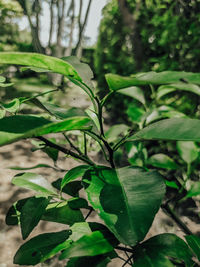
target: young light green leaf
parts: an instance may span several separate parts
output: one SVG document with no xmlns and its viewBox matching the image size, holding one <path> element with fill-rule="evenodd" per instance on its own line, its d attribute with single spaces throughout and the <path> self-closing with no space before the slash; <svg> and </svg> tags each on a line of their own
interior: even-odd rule
<svg viewBox="0 0 200 267">
<path fill-rule="evenodd" d="M 86 130 L 91 128 L 88 125 L 91 119 L 84 117 L 79 117 L 69 118 L 65 120 L 57 122 L 50 122 L 42 117 L 30 116 L 18 115 L 6 117 L 0 120 L 0 146 L 11 143 L 15 142 L 21 139 L 35 137 L 43 135 L 50 133 L 54 133 L 73 130 Z"/>
<path fill-rule="evenodd" d="M 16 253 L 14 257 L 14 264 L 25 265 L 35 265 L 39 263 L 46 254 L 50 253 L 51 250 L 61 243 L 62 243 L 66 240 L 67 240 L 71 233 L 71 231 L 67 230 L 62 231 L 53 233 L 47 233 L 39 235 L 31 239 L 20 247 Z"/>
<path fill-rule="evenodd" d="M 91 167 L 87 165 L 79 165 L 81 166 L 77 166 L 68 171 L 66 175 L 64 177 L 61 183 L 61 189 L 63 189 L 65 185 L 66 185 L 70 182 L 78 178 L 83 176 L 86 171 Z"/>
<path fill-rule="evenodd" d="M 125 88 L 118 90 L 117 91 L 117 92 L 127 96 L 129 96 L 137 100 L 144 105 L 145 105 L 145 97 L 143 92 L 139 87 L 133 86 L 131 87 Z"/>
<path fill-rule="evenodd" d="M 31 70 L 38 73 L 43 73 L 50 72 L 50 70 L 42 68 L 39 68 L 31 66 L 29 67 L 21 67 L 20 70 L 22 72 L 27 70 Z"/>
<path fill-rule="evenodd" d="M 6 78 L 2 76 L 0 76 L 0 83 L 2 83 L 6 81 Z"/>
<path fill-rule="evenodd" d="M 191 247 L 193 251 L 196 255 L 199 261 L 200 261 L 200 238 L 199 236 L 191 235 L 187 235 L 189 236 L 185 236 L 185 238 L 189 246 Z"/>
<path fill-rule="evenodd" d="M 187 81 L 189 83 L 200 84 L 200 77 L 199 73 L 184 72 L 172 71 L 166 71 L 158 73 L 151 71 L 153 72 L 140 73 L 133 75 L 129 77 L 124 77 L 119 75 L 113 74 L 106 74 L 105 77 L 110 89 L 113 90 L 118 90 L 124 88 L 126 88 L 131 86 L 148 85 L 150 84 L 157 85 L 174 83 L 178 83 L 183 80 L 182 79 Z"/>
<path fill-rule="evenodd" d="M 42 217 L 42 220 L 55 222 L 70 225 L 72 225 L 77 222 L 81 222 L 85 220 L 84 219 L 82 213 L 78 210 L 73 209 L 69 206 L 67 201 L 63 202 L 61 202 L 53 203 L 49 204 L 45 212 Z"/>
<path fill-rule="evenodd" d="M 20 223 L 22 235 L 23 239 L 26 239 L 35 227 L 39 222 L 50 200 L 46 198 L 42 197 L 39 198 L 33 197 L 31 198 L 30 198 L 26 201 L 21 210 L 20 219 Z"/>
<path fill-rule="evenodd" d="M 86 222 L 78 222 L 80 223 L 75 223 L 71 226 L 70 230 L 71 228 L 72 233 L 70 237 L 70 238 L 72 241 L 76 241 L 78 240 L 85 235 L 88 235 L 92 233 L 91 229 L 90 228 L 88 223 Z"/>
<path fill-rule="evenodd" d="M 0 64 L 12 64 L 21 65 L 39 68 L 47 70 L 64 75 L 67 77 L 72 77 L 77 80 L 81 81 L 82 80 L 73 66 L 65 61 L 58 58 L 47 56 L 42 54 L 32 53 L 9 52 L 8 52 L 0 52 Z"/>
<path fill-rule="evenodd" d="M 73 56 L 67 56 L 69 57 L 64 57 L 61 59 L 67 62 L 75 68 L 82 80 L 85 84 L 87 84 L 92 90 L 93 86 L 91 81 L 94 77 L 93 73 L 92 71 L 88 64 L 80 62 L 80 61 L 77 57 Z"/>
<path fill-rule="evenodd" d="M 195 143 L 191 141 L 178 141 L 176 145 L 177 145 L 177 148 L 178 152 L 181 157 L 187 164 L 191 164 L 192 162 L 196 160 L 199 154 L 199 149 Z"/>
<path fill-rule="evenodd" d="M 163 179 L 160 174 L 155 171 L 151 172 L 145 172 L 143 169 L 131 167 L 127 167 L 115 170 L 104 167 L 101 168 L 90 170 L 86 172 L 83 178 L 83 182 L 86 189 L 85 189 L 88 195 L 88 199 L 94 209 L 99 210 L 99 216 L 103 219 L 107 226 L 121 242 L 127 245 L 133 246 L 139 241 L 143 240 L 151 225 L 154 217 L 158 210 L 165 192 L 165 187 Z"/>
<path fill-rule="evenodd" d="M 81 238 L 71 244 L 70 247 L 63 251 L 60 257 L 60 259 L 61 259 L 86 256 L 94 256 L 102 254 L 109 252 L 113 250 L 113 248 L 104 237 L 101 232 L 97 231 L 95 231 L 90 234 L 82 236 Z"/>
<path fill-rule="evenodd" d="M 155 167 L 160 168 L 175 170 L 179 167 L 178 166 L 174 161 L 173 159 L 172 159 L 168 156 L 164 154 L 160 153 L 161 154 L 155 154 L 148 158 L 147 162 L 146 162 L 147 164 Z"/>
<path fill-rule="evenodd" d="M 127 139 L 127 141 L 144 140 L 166 140 L 195 141 L 199 141 L 200 139 L 200 120 L 187 118 L 173 118 L 171 119 L 167 119 L 159 121 L 148 126 L 138 132 L 131 137 Z"/>
<path fill-rule="evenodd" d="M 134 262 L 133 266 L 136 267 L 147 266 L 156 267 L 160 266 L 165 267 L 173 267 L 174 265 L 169 259 L 175 259 L 180 261 L 184 261 L 186 267 L 190 267 L 193 266 L 192 255 L 191 251 L 187 245 L 182 239 L 177 236 L 173 234 L 160 234 L 149 239 L 138 246 L 134 254 Z"/>
<path fill-rule="evenodd" d="M 50 168 L 54 169 L 56 168 L 47 164 L 38 164 L 30 167 L 23 167 L 15 166 L 9 167 L 9 169 L 16 170 L 29 170 L 39 168 Z"/>
<path fill-rule="evenodd" d="M 18 174 L 12 179 L 12 183 L 20 187 L 22 187 L 28 189 L 33 190 L 41 194 L 43 194 L 47 196 L 57 195 L 57 193 L 53 187 L 51 185 L 45 178 L 40 175 L 33 173 L 21 173 L 23 174 Z"/>
</svg>

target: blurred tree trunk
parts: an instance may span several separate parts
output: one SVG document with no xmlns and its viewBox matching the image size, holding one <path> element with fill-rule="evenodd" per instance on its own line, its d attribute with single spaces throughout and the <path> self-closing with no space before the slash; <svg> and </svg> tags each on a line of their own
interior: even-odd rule
<svg viewBox="0 0 200 267">
<path fill-rule="evenodd" d="M 75 14 L 76 10 L 75 6 L 76 0 L 48 0 L 44 1 L 49 7 L 50 16 L 49 23 L 49 34 L 46 47 L 43 47 L 40 37 L 40 33 L 42 32 L 42 26 L 40 22 L 41 17 L 44 12 L 44 3 L 40 0 L 17 0 L 21 6 L 23 10 L 25 16 L 27 16 L 29 24 L 31 29 L 32 39 L 35 52 L 42 53 L 60 58 L 64 56 L 71 56 L 73 49 L 73 42 L 75 38 L 77 41 L 74 50 L 73 54 L 81 57 L 82 51 L 82 43 L 84 32 L 87 22 L 91 6 L 92 0 L 88 1 L 87 7 L 85 12 L 83 12 L 83 0 L 79 0 L 79 14 Z M 52 83 L 56 84 L 60 84 L 61 80 L 59 75 L 50 73 L 48 75 Z M 76 39 L 74 35 L 75 34 L 76 22 L 78 27 L 78 35 Z M 76 21 L 76 17 L 78 17 L 77 23 Z"/>
<path fill-rule="evenodd" d="M 80 4 L 78 20 L 79 32 L 78 40 L 74 50 L 74 55 L 78 56 L 80 59 L 82 55 L 82 41 L 85 28 L 85 27 L 87 23 L 88 18 L 91 5 L 92 1 L 93 0 L 89 0 L 85 15 L 83 22 L 81 22 L 82 11 L 83 1 L 84 0 L 80 0 Z"/>
<path fill-rule="evenodd" d="M 119 7 L 122 17 L 124 26 L 126 27 L 129 32 L 131 44 L 132 46 L 133 55 L 135 60 L 136 71 L 140 71 L 142 69 L 143 59 L 143 52 L 140 34 L 138 29 L 137 20 L 137 15 L 139 11 L 141 3 L 141 1 L 137 1 L 136 3 L 136 7 L 134 11 L 134 14 L 131 12 L 127 2 L 127 0 L 118 0 L 118 3 Z"/>
</svg>

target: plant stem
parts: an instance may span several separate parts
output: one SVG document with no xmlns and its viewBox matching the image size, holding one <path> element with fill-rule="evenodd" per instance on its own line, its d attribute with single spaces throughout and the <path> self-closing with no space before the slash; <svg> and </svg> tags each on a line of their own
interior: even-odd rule
<svg viewBox="0 0 200 267">
<path fill-rule="evenodd" d="M 91 214 L 94 210 L 91 206 L 90 209 L 88 213 L 84 219 L 86 222 L 87 219 Z"/>
<path fill-rule="evenodd" d="M 81 155 L 75 153 L 70 150 L 63 147 L 52 142 L 45 138 L 41 136 L 38 136 L 37 138 L 42 141 L 45 142 L 46 145 L 50 147 L 54 148 L 64 153 L 65 154 L 69 155 L 82 161 L 86 163 L 91 166 L 96 166 L 94 162 L 91 161 L 88 157 Z"/>
<path fill-rule="evenodd" d="M 118 246 L 114 249 L 116 249 L 128 252 L 133 253 L 134 251 L 134 250 L 129 248 Z"/>
<path fill-rule="evenodd" d="M 71 147 L 72 148 L 77 151 L 81 156 L 82 154 L 82 153 L 79 148 L 74 145 L 69 138 L 64 132 L 63 134 L 64 136 L 66 140 L 67 140 Z"/>
<path fill-rule="evenodd" d="M 181 219 L 177 216 L 168 203 L 161 205 L 161 208 L 170 216 L 183 231 L 185 234 L 189 235 L 193 235 L 193 234 L 190 230 Z"/>
<path fill-rule="evenodd" d="M 123 267 L 127 265 L 128 264 L 132 266 L 133 265 L 128 262 L 133 258 L 133 255 L 131 255 L 122 266 Z"/>
</svg>

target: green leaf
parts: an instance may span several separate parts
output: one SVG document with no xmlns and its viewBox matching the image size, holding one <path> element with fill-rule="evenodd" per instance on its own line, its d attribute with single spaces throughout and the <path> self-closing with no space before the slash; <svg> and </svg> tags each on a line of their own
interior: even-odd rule
<svg viewBox="0 0 200 267">
<path fill-rule="evenodd" d="M 195 141 L 199 141 L 200 139 L 200 120 L 195 119 L 183 118 L 174 118 L 170 119 L 167 119 L 159 121 L 148 126 L 138 132 L 131 137 L 127 139 L 127 141 L 144 140 L 166 140 Z"/>
<path fill-rule="evenodd" d="M 200 96 L 200 88 L 199 86 L 194 84 L 184 83 L 183 82 L 181 83 L 167 85 L 163 85 L 158 88 L 157 99 L 158 97 L 158 99 L 167 94 L 177 90 L 183 91 L 187 91 L 192 92 Z"/>
<path fill-rule="evenodd" d="M 45 212 L 42 217 L 42 220 L 60 223 L 70 225 L 72 225 L 77 222 L 81 222 L 85 220 L 84 219 L 82 213 L 78 210 L 73 209 L 69 206 L 67 201 L 65 202 L 58 202 L 49 204 Z"/>
<path fill-rule="evenodd" d="M 47 146 L 43 148 L 42 151 L 45 152 L 55 163 L 57 161 L 59 152 L 57 149 L 50 147 Z"/>
<path fill-rule="evenodd" d="M 35 265 L 41 262 L 42 257 L 43 257 L 47 254 L 55 247 L 66 240 L 69 236 L 71 233 L 71 231 L 66 230 L 55 233 L 47 233 L 39 235 L 31 239 L 20 247 L 16 253 L 14 257 L 14 264 L 25 265 Z"/>
<path fill-rule="evenodd" d="M 42 54 L 32 53 L 9 52 L 0 52 L 0 64 L 12 64 L 21 65 L 39 68 L 47 70 L 64 75 L 67 77 L 72 77 L 77 80 L 81 81 L 81 77 L 79 76 L 77 72 L 72 65 L 58 58 L 47 56 Z"/>
<path fill-rule="evenodd" d="M 93 73 L 91 69 L 88 64 L 82 63 L 77 57 L 73 56 L 68 56 L 70 57 L 63 57 L 62 59 L 67 62 L 75 68 L 81 78 L 83 82 L 89 86 L 91 88 L 93 88 L 92 82 L 91 81 L 94 77 Z"/>
<path fill-rule="evenodd" d="M 184 261 L 187 267 L 191 267 L 193 262 L 192 259 L 192 254 L 189 248 L 185 242 L 177 236 L 173 234 L 160 234 L 149 239 L 138 246 L 134 254 L 134 262 L 133 267 L 143 267 L 141 266 L 149 267 L 156 267 L 160 266 L 165 267 L 173 267 L 174 265 L 170 260 L 170 258 L 178 260 L 180 262 Z"/>
<path fill-rule="evenodd" d="M 43 68 L 39 68 L 30 66 L 31 67 L 21 67 L 20 70 L 22 72 L 27 70 L 31 70 L 38 73 L 44 73 L 49 72 L 51 71 Z"/>
<path fill-rule="evenodd" d="M 0 83 L 2 83 L 6 81 L 6 78 L 2 76 L 0 76 Z"/>
<path fill-rule="evenodd" d="M 19 99 L 17 98 L 13 99 L 11 102 L 7 103 L 1 103 L 1 105 L 5 110 L 9 112 L 14 113 L 19 110 L 20 106 L 20 104 L 21 104 Z"/>
<path fill-rule="evenodd" d="M 138 87 L 133 86 L 131 87 L 125 88 L 117 91 L 117 92 L 127 96 L 129 96 L 137 100 L 144 105 L 145 105 L 145 97 L 143 91 Z"/>
<path fill-rule="evenodd" d="M 167 186 L 172 188 L 179 189 L 178 185 L 173 181 L 170 181 L 166 180 L 165 183 Z"/>
<path fill-rule="evenodd" d="M 159 120 L 163 118 L 173 118 L 178 117 L 176 118 L 182 117 L 186 117 L 186 115 L 185 114 L 174 109 L 172 107 L 163 105 L 164 106 L 161 106 L 152 110 L 153 111 L 148 114 L 147 113 L 146 120 L 146 124 L 149 124 L 157 120 Z"/>
<path fill-rule="evenodd" d="M 60 259 L 61 259 L 86 256 L 94 256 L 102 254 L 109 252 L 113 250 L 113 248 L 107 241 L 104 237 L 101 232 L 97 231 L 95 231 L 90 234 L 82 236 L 81 238 L 71 244 L 70 247 L 63 251 L 63 252 L 60 257 Z"/>
<path fill-rule="evenodd" d="M 188 164 L 190 164 L 198 158 L 199 153 L 199 149 L 194 142 L 190 141 L 185 141 L 187 142 L 182 141 L 178 141 L 176 145 L 177 145 L 177 149 L 179 154 L 184 161 Z"/>
<path fill-rule="evenodd" d="M 0 87 L 4 87 L 5 89 L 5 87 L 9 87 L 15 84 L 13 83 L 0 83 Z"/>
<path fill-rule="evenodd" d="M 113 90 L 118 90 L 124 88 L 131 87 L 129 86 L 149 85 L 149 84 L 158 85 L 163 84 L 178 83 L 183 79 L 187 81 L 189 83 L 200 84 L 200 77 L 199 73 L 184 72 L 172 71 L 166 71 L 158 73 L 152 71 L 152 72 L 141 73 L 133 75 L 129 77 L 124 77 L 119 75 L 113 74 L 106 74 L 105 77 L 110 89 Z"/>
<path fill-rule="evenodd" d="M 200 195 L 200 182 L 198 181 L 194 181 L 196 182 L 192 182 L 191 186 L 187 193 L 186 198 L 190 198 L 191 197 Z"/>
<path fill-rule="evenodd" d="M 127 114 L 132 121 L 139 124 L 143 122 L 145 118 L 144 116 L 145 114 L 145 110 L 142 108 L 135 105 L 129 105 L 126 114 L 127 112 Z"/>
<path fill-rule="evenodd" d="M 162 168 L 171 170 L 175 170 L 179 167 L 178 166 L 174 161 L 173 159 L 172 159 L 168 156 L 164 154 L 160 153 L 161 154 L 155 154 L 148 158 L 147 162 L 146 162 L 147 164 L 158 168 Z"/>
<path fill-rule="evenodd" d="M 187 235 L 189 236 L 185 236 L 185 238 L 189 246 L 191 247 L 193 251 L 196 255 L 199 261 L 200 261 L 200 237 L 193 235 Z"/>
<path fill-rule="evenodd" d="M 48 196 L 57 195 L 57 193 L 51 185 L 45 178 L 40 175 L 33 173 L 20 173 L 22 174 L 18 174 L 12 179 L 12 183 L 20 187 L 22 187 L 28 189 L 33 190 L 44 195 Z"/>
<path fill-rule="evenodd" d="M 21 139 L 35 137 L 47 134 L 73 130 L 86 130 L 90 128 L 90 127 L 86 125 L 90 122 L 90 119 L 85 117 L 79 117 L 69 118 L 65 120 L 57 122 L 50 122 L 44 118 L 33 116 L 16 115 L 14 116 L 5 117 L 2 119 L 0 119 L 0 146 L 11 143 L 15 142 Z"/>
<path fill-rule="evenodd" d="M 74 197 L 78 197 L 79 196 L 79 192 L 83 187 L 81 181 L 73 181 L 68 183 L 62 188 L 62 192 Z M 51 184 L 53 185 L 53 186 L 60 191 L 61 189 L 61 185 L 62 179 L 60 178 Z"/>
<path fill-rule="evenodd" d="M 154 217 L 158 210 L 165 192 L 165 187 L 163 179 L 160 174 L 155 171 L 151 172 L 145 172 L 143 169 L 131 167 L 127 167 L 115 170 L 105 167 L 97 168 L 99 169 L 88 170 L 83 177 L 83 182 L 86 189 L 85 189 L 88 195 L 88 199 L 94 209 L 99 210 L 99 215 L 104 221 L 107 226 L 114 234 L 120 242 L 128 245 L 133 246 L 139 241 L 143 240 L 153 221 Z"/>
<path fill-rule="evenodd" d="M 90 257 L 83 257 L 73 258 L 68 261 L 66 267 L 81 267 L 85 266 L 100 267 L 105 267 L 110 262 L 109 255 L 105 254 L 107 255 L 101 255 Z"/>
<path fill-rule="evenodd" d="M 89 227 L 88 223 L 84 222 L 79 222 L 81 223 L 74 223 L 72 227 L 71 225 L 70 231 L 71 231 L 70 239 L 60 244 L 50 251 L 51 252 L 47 254 L 42 258 L 42 262 L 43 262 L 50 258 L 54 256 L 59 252 L 64 250 L 65 249 L 69 248 L 73 241 L 76 241 L 86 234 L 91 234 L 91 230 Z"/>
<path fill-rule="evenodd" d="M 49 168 L 56 169 L 54 167 L 47 164 L 39 164 L 29 167 L 21 167 L 17 166 L 9 167 L 9 169 L 16 170 L 28 170 L 40 168 Z"/>
<path fill-rule="evenodd" d="M 0 109 L 0 119 L 1 119 L 6 115 L 6 111 L 4 109 Z"/>
<path fill-rule="evenodd" d="M 21 230 L 23 239 L 26 239 L 35 227 L 39 222 L 49 202 L 49 199 L 42 197 L 39 198 L 33 197 L 31 198 L 30 198 L 26 201 L 21 210 L 20 219 Z"/>
<path fill-rule="evenodd" d="M 21 210 L 24 205 L 28 199 L 31 199 L 29 198 L 25 198 L 23 199 L 22 199 L 14 203 L 9 209 L 6 216 L 6 224 L 9 225 L 17 225 L 19 222 L 19 218 Z"/>
<path fill-rule="evenodd" d="M 61 189 L 63 189 L 65 185 L 66 185 L 70 182 L 78 178 L 83 176 L 86 171 L 91 167 L 87 165 L 81 165 L 76 167 L 75 167 L 68 171 L 66 175 L 64 177 L 61 183 Z"/>
<path fill-rule="evenodd" d="M 74 197 L 76 198 L 72 198 L 68 200 L 68 204 L 70 208 L 75 209 L 79 209 L 83 208 L 87 209 L 89 208 L 88 203 L 84 198 Z"/>
<path fill-rule="evenodd" d="M 111 127 L 110 127 L 108 131 L 106 131 L 105 136 L 108 141 L 108 142 L 112 142 L 117 140 L 121 134 L 126 135 L 128 131 L 129 127 L 127 125 L 123 124 L 117 124 L 115 125 Z"/>
</svg>

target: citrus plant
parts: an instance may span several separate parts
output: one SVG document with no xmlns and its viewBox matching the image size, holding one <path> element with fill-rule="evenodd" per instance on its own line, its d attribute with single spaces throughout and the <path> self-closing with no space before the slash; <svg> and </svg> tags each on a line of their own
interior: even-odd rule
<svg viewBox="0 0 200 267">
<path fill-rule="evenodd" d="M 35 265 L 56 256 L 61 260 L 68 259 L 66 266 L 106 266 L 113 259 L 117 257 L 124 261 L 123 265 L 140 266 L 197 266 L 200 259 L 200 238 L 192 233 L 188 227 L 177 217 L 165 196 L 166 186 L 166 179 L 157 171 L 142 167 L 130 165 L 120 168 L 116 164 L 114 154 L 126 143 L 141 143 L 146 140 L 200 141 L 200 120 L 183 117 L 164 119 L 147 125 L 143 124 L 139 131 L 135 131 L 131 128 L 114 126 L 105 132 L 103 121 L 103 108 L 113 94 L 118 93 L 131 94 L 145 105 L 145 100 L 140 86 L 149 85 L 161 85 L 160 94 L 173 89 L 186 90 L 199 90 L 200 74 L 168 71 L 159 73 L 152 72 L 137 74 L 130 77 L 124 77 L 107 73 L 106 78 L 110 92 L 101 100 L 92 84 L 93 73 L 89 67 L 74 57 L 68 57 L 61 59 L 33 53 L 0 53 L 0 64 L 15 64 L 23 66 L 38 72 L 55 72 L 63 75 L 87 94 L 91 100 L 92 107 L 85 112 L 77 108 L 67 110 L 53 104 L 40 101 L 38 97 L 51 92 L 44 92 L 32 97 L 22 97 L 14 99 L 8 103 L 1 103 L 0 136 L 0 145 L 4 146 L 23 139 L 33 139 L 38 149 L 45 151 L 52 159 L 56 160 L 59 151 L 81 162 L 79 166 L 67 171 L 63 178 L 51 183 L 42 176 L 31 172 L 20 173 L 13 177 L 12 183 L 20 187 L 35 191 L 35 196 L 19 200 L 11 206 L 6 217 L 6 224 L 11 225 L 20 225 L 23 240 L 27 239 L 40 220 L 55 222 L 66 225 L 66 230 L 41 234 L 28 240 L 19 248 L 14 257 L 14 263 L 20 265 Z M 174 234 L 166 233 L 154 236 L 149 239 L 145 238 L 160 207 L 164 209 L 178 225 L 186 235 L 184 240 Z M 88 152 L 88 141 L 90 137 L 98 144 L 107 163 L 103 164 L 93 161 Z M 42 115 L 20 114 L 20 107 L 22 103 L 28 105 L 31 101 L 43 111 Z M 69 136 L 78 130 L 84 141 L 82 148 L 75 144 Z M 50 134 L 62 133 L 71 147 L 69 150 L 65 144 L 60 144 L 56 138 L 52 139 Z M 102 222 L 90 222 L 90 215 L 95 209 Z M 127 259 L 121 258 L 118 251 L 126 251 Z M 81 189 L 85 190 L 85 198 L 78 196 Z M 1 86 L 6 86 L 4 78 L 0 77 Z"/>
</svg>

